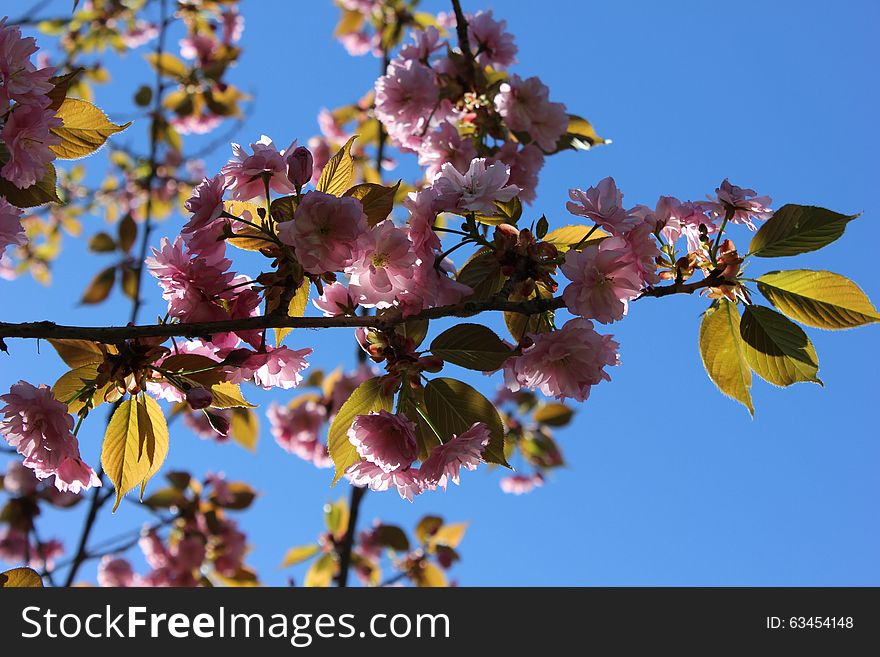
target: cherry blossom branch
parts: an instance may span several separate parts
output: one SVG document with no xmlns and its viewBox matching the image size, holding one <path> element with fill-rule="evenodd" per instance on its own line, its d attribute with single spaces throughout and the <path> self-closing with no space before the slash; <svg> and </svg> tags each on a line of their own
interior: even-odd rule
<svg viewBox="0 0 880 657">
<path fill-rule="evenodd" d="M 133 325 L 117 327 L 94 327 L 61 325 L 48 321 L 17 323 L 0 323 L 0 338 L 61 339 L 78 339 L 111 344 L 139 338 L 164 337 L 178 337 L 193 338 L 231 332 L 277 328 L 297 328 L 316 329 L 369 327 L 387 330 L 411 320 L 457 317 L 463 318 L 494 311 L 534 315 L 562 308 L 565 304 L 561 296 L 547 299 L 533 299 L 525 301 L 513 301 L 497 298 L 480 301 L 467 301 L 457 304 L 429 308 L 405 318 L 397 309 L 379 315 L 359 316 L 350 315 L 330 317 L 291 317 L 271 314 L 247 318 L 210 322 L 176 323 L 149 325 Z M 647 288 L 638 298 L 648 297 L 659 298 L 677 294 L 690 294 L 701 289 L 733 283 L 716 277 L 708 277 L 697 282 L 673 284 Z"/>
<path fill-rule="evenodd" d="M 346 532 L 341 545 L 338 550 L 339 560 L 339 572 L 337 576 L 337 586 L 342 588 L 347 586 L 352 554 L 360 507 L 361 502 L 366 493 L 367 488 L 354 486 L 352 484 L 349 508 L 350 510 L 348 523 Z"/>
<path fill-rule="evenodd" d="M 465 17 L 459 0 L 451 0 L 452 5 L 456 20 L 456 31 L 460 49 L 468 65 L 468 71 L 470 78 L 470 82 L 474 81 L 476 67 L 473 53 L 470 46 L 467 21 Z"/>
</svg>

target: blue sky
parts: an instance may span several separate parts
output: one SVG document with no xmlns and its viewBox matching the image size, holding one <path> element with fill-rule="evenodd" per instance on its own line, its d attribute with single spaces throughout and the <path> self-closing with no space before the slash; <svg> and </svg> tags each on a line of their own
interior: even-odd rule
<svg viewBox="0 0 880 657">
<path fill-rule="evenodd" d="M 805 384 L 781 391 L 759 381 L 754 386 L 756 418 L 715 390 L 703 371 L 696 345 L 702 299 L 675 297 L 637 302 L 626 319 L 610 328 L 620 343 L 623 364 L 612 372 L 613 382 L 597 387 L 571 426 L 557 433 L 569 463 L 542 489 L 521 498 L 500 493 L 497 472 L 466 473 L 462 487 L 420 497 L 411 505 L 390 494 L 368 494 L 361 512 L 365 522 L 377 517 L 409 528 L 426 512 L 471 523 L 454 576 L 464 585 L 879 585 L 880 533 L 876 508 L 880 454 L 876 424 L 877 327 L 836 333 L 811 330 L 826 388 Z M 518 38 L 520 75 L 539 75 L 571 111 L 588 117 L 613 146 L 549 158 L 532 215 L 545 213 L 554 227 L 570 222 L 564 206 L 568 187 L 585 187 L 613 174 L 630 203 L 653 204 L 659 194 L 702 199 L 724 178 L 772 196 L 777 206 L 789 202 L 820 205 L 846 213 L 864 212 L 839 241 L 818 253 L 783 261 L 755 262 L 752 272 L 789 268 L 829 269 L 853 278 L 876 300 L 880 290 L 868 253 L 880 207 L 875 191 L 880 134 L 876 126 L 879 4 L 872 2 L 668 2 L 587 3 L 557 0 L 541 3 L 464 1 L 466 11 L 491 6 Z M 330 36 L 339 12 L 330 2 L 245 1 L 245 53 L 232 78 L 257 97 L 256 113 L 238 137 L 248 143 L 264 132 L 283 144 L 315 134 L 317 109 L 350 102 L 373 82 L 378 64 L 374 58 L 350 58 Z M 321 529 L 321 504 L 348 493 L 343 486 L 330 490 L 328 471 L 318 471 L 277 448 L 263 423 L 262 443 L 254 456 L 233 445 L 210 445 L 176 428 L 166 468 L 224 471 L 229 478 L 249 480 L 262 494 L 253 509 L 239 518 L 255 545 L 249 560 L 267 583 L 282 584 L 289 573 L 301 579 L 302 571 L 276 569 L 285 548 L 311 541 Z M 100 264 L 70 239 L 50 289 L 26 279 L 2 284 L 3 321 L 49 319 L 76 324 L 117 323 L 127 315 L 127 302 L 117 296 L 98 309 L 76 307 L 82 288 Z M 10 340 L 11 357 L 0 357 L 0 390 L 19 379 L 52 383 L 64 369 L 49 347 Z M 129 108 L 131 92 L 149 75 L 139 53 L 111 66 L 115 82 L 98 90 L 98 103 L 113 115 Z M 315 347 L 314 367 L 332 367 L 354 344 L 344 331 L 293 333 L 287 343 Z M 137 525 L 145 517 L 130 504 L 100 518 L 97 536 L 111 536 Z M 97 464 L 103 425 L 98 415 L 80 433 L 84 458 Z M 79 513 L 47 513 L 41 533 L 69 537 Z M 152 300 L 141 316 L 144 321 L 161 310 L 160 297 L 147 281 Z M 176 234 L 182 221 L 176 217 L 158 228 L 156 237 Z M 146 129 L 135 125 L 124 138 L 138 146 Z M 227 156 L 223 151 L 209 161 L 209 171 L 218 168 Z M 261 403 L 282 396 L 252 392 Z M 86 233 L 98 231 L 103 220 L 94 217 Z M 446 9 L 443 2 L 426 2 L 427 9 Z M 461 374 L 489 390 L 488 381 Z"/>
</svg>

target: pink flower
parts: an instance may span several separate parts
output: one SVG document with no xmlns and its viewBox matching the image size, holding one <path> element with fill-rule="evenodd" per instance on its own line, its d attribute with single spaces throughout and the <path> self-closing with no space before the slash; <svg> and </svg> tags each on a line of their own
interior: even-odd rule
<svg viewBox="0 0 880 657">
<path fill-rule="evenodd" d="M 656 258 L 661 254 L 654 238 L 654 223 L 650 221 L 645 221 L 627 232 L 621 237 L 630 252 L 630 259 L 637 269 L 639 273 L 640 280 L 643 286 L 656 283 L 659 279 L 657 272 Z"/>
<path fill-rule="evenodd" d="M 716 233 L 718 229 L 714 221 L 706 216 L 707 204 L 690 202 L 678 203 L 675 199 L 664 201 L 664 199 L 671 199 L 671 197 L 661 197 L 655 212 L 658 225 L 663 226 L 660 233 L 667 243 L 674 244 L 682 235 L 686 238 L 688 252 L 702 251 L 703 245 L 700 239 L 700 228 L 703 227 L 707 236 Z M 668 210 L 661 208 L 661 204 L 667 205 Z"/>
<path fill-rule="evenodd" d="M 50 133 L 50 128 L 57 128 L 63 125 L 62 120 L 55 117 L 55 110 L 43 109 L 36 106 L 19 105 L 8 115 L 0 136 L 9 153 L 9 160 L 0 170 L 4 178 L 20 189 L 28 188 L 44 177 L 47 165 L 56 158 L 49 147 L 59 144 L 62 140 L 57 135 Z"/>
<path fill-rule="evenodd" d="M 339 271 L 351 264 L 359 236 L 367 229 L 366 218 L 360 201 L 352 197 L 338 197 L 318 191 L 311 191 L 303 196 L 292 221 L 283 222 L 279 225 L 278 234 L 281 241 L 296 248 L 297 258 L 308 273 L 319 274 L 329 271 Z"/>
<path fill-rule="evenodd" d="M 24 245 L 26 242 L 26 237 L 20 219 L 22 212 L 20 209 L 7 202 L 5 198 L 0 197 L 0 255 L 2 255 L 8 245 Z"/>
<path fill-rule="evenodd" d="M 444 119 L 435 130 L 427 132 L 418 149 L 418 164 L 426 168 L 425 179 L 429 181 L 434 180 L 441 170 L 444 164 L 448 163 L 458 170 L 462 170 L 468 167 L 477 154 L 471 138 L 462 138 L 456 126 L 450 121 Z"/>
<path fill-rule="evenodd" d="M 360 461 L 346 469 L 345 477 L 355 486 L 367 486 L 374 491 L 385 491 L 394 487 L 402 498 L 412 502 L 415 495 L 419 495 L 424 489 L 419 474 L 419 469 L 411 468 L 386 472 L 376 465 L 367 461 Z"/>
<path fill-rule="evenodd" d="M 353 314 L 358 304 L 353 300 L 347 287 L 338 281 L 330 285 L 325 285 L 322 295 L 313 300 L 314 306 L 323 312 L 326 317 L 338 316 L 348 314 Z"/>
<path fill-rule="evenodd" d="M 477 53 L 475 59 L 482 66 L 489 66 L 495 69 L 502 70 L 516 62 L 517 47 L 514 42 L 513 35 L 505 31 L 507 24 L 506 20 L 496 21 L 493 17 L 493 11 L 478 11 L 476 15 L 468 16 L 468 28 L 470 44 Z"/>
<path fill-rule="evenodd" d="M 39 570 L 50 570 L 54 569 L 56 559 L 64 554 L 64 546 L 58 539 L 50 539 L 49 541 L 37 543 L 31 547 L 30 552 L 31 557 L 29 563 L 29 567 Z"/>
<path fill-rule="evenodd" d="M 532 344 L 524 349 L 521 356 L 510 358 L 504 363 L 504 373 L 505 383 L 511 391 L 518 392 L 522 387 L 539 390 L 546 396 L 561 399 L 570 398 L 583 402 L 588 398 L 592 386 L 610 378 L 603 368 L 607 366 L 613 366 L 619 363 L 617 351 L 619 346 L 610 335 L 601 335 L 594 331 L 592 322 L 579 317 L 567 322 L 561 329 L 539 334 L 528 334 Z"/>
<path fill-rule="evenodd" d="M 154 569 L 166 568 L 171 565 L 171 556 L 155 529 L 145 527 L 139 540 L 138 544 L 149 566 Z"/>
<path fill-rule="evenodd" d="M 127 31 L 119 35 L 125 46 L 130 49 L 134 49 L 146 44 L 159 34 L 159 29 L 154 23 L 142 20 L 137 20 L 133 26 Z"/>
<path fill-rule="evenodd" d="M 535 200 L 540 171 L 543 167 L 545 158 L 542 150 L 533 144 L 525 144 L 518 149 L 515 143 L 507 141 L 491 159 L 502 162 L 508 166 L 510 170 L 509 182 L 521 189 L 519 196 L 522 201 L 530 203 Z"/>
<path fill-rule="evenodd" d="M 33 471 L 25 466 L 20 461 L 14 460 L 8 463 L 6 472 L 2 480 L 3 490 L 16 497 L 25 497 L 34 493 L 37 489 L 38 481 Z"/>
<path fill-rule="evenodd" d="M 346 50 L 348 54 L 355 57 L 365 55 L 374 49 L 378 43 L 378 35 L 371 35 L 361 31 L 344 33 L 337 38 Z"/>
<path fill-rule="evenodd" d="M 586 191 L 578 189 L 570 189 L 569 194 L 571 201 L 567 203 L 566 207 L 572 214 L 585 217 L 590 219 L 613 235 L 618 235 L 631 229 L 643 221 L 642 217 L 636 216 L 623 209 L 622 204 L 623 193 L 617 188 L 614 178 L 606 177 L 599 182 L 595 187 L 591 187 Z"/>
<path fill-rule="evenodd" d="M 717 199 L 711 212 L 716 216 L 723 219 L 727 213 L 732 212 L 729 222 L 737 224 L 744 224 L 751 230 L 756 230 L 753 220 L 765 221 L 773 215 L 773 210 L 768 206 L 773 200 L 768 196 L 756 196 L 756 192 L 751 189 L 738 187 L 725 179 L 716 190 Z"/>
<path fill-rule="evenodd" d="M 416 256 L 405 229 L 396 227 L 390 220 L 385 220 L 376 225 L 359 239 L 357 256 L 346 270 L 350 277 L 349 289 L 352 297 L 365 307 L 388 307 L 393 303 L 396 297 L 406 291 L 412 279 Z"/>
<path fill-rule="evenodd" d="M 423 30 L 412 30 L 411 35 L 414 43 L 408 43 L 403 46 L 400 51 L 400 57 L 405 60 L 415 60 L 426 63 L 433 53 L 443 48 L 445 42 L 441 42 L 440 34 L 436 27 L 429 26 Z"/>
<path fill-rule="evenodd" d="M 418 455 L 418 446 L 415 434 L 415 425 L 402 414 L 394 414 L 381 410 L 377 413 L 356 416 L 348 432 L 349 442 L 354 445 L 359 455 L 368 462 L 373 463 L 386 473 L 409 468 Z"/>
<path fill-rule="evenodd" d="M 544 479 L 540 473 L 535 473 L 531 475 L 513 475 L 502 478 L 499 483 L 502 491 L 509 494 L 520 495 L 532 492 L 535 488 L 543 485 Z"/>
<path fill-rule="evenodd" d="M 287 172 L 288 178 L 296 189 L 300 189 L 311 180 L 313 173 L 313 169 L 314 159 L 311 152 L 306 147 L 296 147 L 290 154 L 286 156 L 287 164 Z"/>
<path fill-rule="evenodd" d="M 251 379 L 258 385 L 268 390 L 274 387 L 289 389 L 298 385 L 303 379 L 301 372 L 309 366 L 305 359 L 313 350 L 309 348 L 298 350 L 292 350 L 286 347 L 267 347 L 267 352 L 256 352 L 250 355 L 233 373 L 233 382 L 237 383 L 242 381 Z"/>
<path fill-rule="evenodd" d="M 620 319 L 626 314 L 629 302 L 640 294 L 642 287 L 642 273 L 624 238 L 608 238 L 597 245 L 589 245 L 580 252 L 573 249 L 566 252 L 565 261 L 561 268 L 562 272 L 571 282 L 564 290 L 563 297 L 571 313 L 603 323 L 609 323 Z"/>
<path fill-rule="evenodd" d="M 325 406 L 312 400 L 308 400 L 283 407 L 273 403 L 267 412 L 271 428 L 271 432 L 277 443 L 286 451 L 296 455 L 320 468 L 330 467 L 332 464 L 326 447 L 320 439 L 324 424 L 327 420 L 327 410 Z"/>
<path fill-rule="evenodd" d="M 182 134 L 206 134 L 217 128 L 222 122 L 222 117 L 209 112 L 206 109 L 201 112 L 195 113 L 188 116 L 175 116 L 171 118 L 170 123 L 176 130 Z"/>
<path fill-rule="evenodd" d="M 27 561 L 27 558 L 30 548 L 27 536 L 25 532 L 8 526 L 0 528 L 0 559 L 10 563 L 19 563 Z"/>
<path fill-rule="evenodd" d="M 445 489 L 450 481 L 458 485 L 460 484 L 460 471 L 462 467 L 474 471 L 482 460 L 482 454 L 490 439 L 489 427 L 485 423 L 476 422 L 468 430 L 444 443 L 435 447 L 420 467 L 420 476 L 424 487 L 433 490 L 439 486 Z"/>
<path fill-rule="evenodd" d="M 185 243 L 190 251 L 211 261 L 221 259 L 225 252 L 225 244 L 222 239 L 225 222 L 221 215 L 224 210 L 223 197 L 227 184 L 224 176 L 218 175 L 212 178 L 204 180 L 194 188 L 191 196 L 185 203 L 185 208 L 193 215 L 180 231 Z"/>
<path fill-rule="evenodd" d="M 137 577 L 129 561 L 123 558 L 109 555 L 105 555 L 99 564 L 97 577 L 99 586 L 104 587 L 131 587 L 138 586 Z"/>
<path fill-rule="evenodd" d="M 55 487 L 60 491 L 69 491 L 76 493 L 101 483 L 94 471 L 81 460 L 78 442 L 72 431 L 74 424 L 66 405 L 55 399 L 50 388 L 44 385 L 37 388 L 23 380 L 12 386 L 9 393 L 0 397 L 6 405 L 0 410 L 0 434 L 4 435 L 8 443 L 24 456 L 23 464 L 33 470 L 39 480 L 55 475 Z"/>
<path fill-rule="evenodd" d="M 508 81 L 502 84 L 494 101 L 495 107 L 511 131 L 527 133 L 539 147 L 548 152 L 554 151 L 558 141 L 567 130 L 569 120 L 564 103 L 549 102 L 549 90 L 536 76 L 523 80 L 518 75 L 512 75 Z"/>
<path fill-rule="evenodd" d="M 495 201 L 507 202 L 517 195 L 520 190 L 517 186 L 507 184 L 509 179 L 509 166 L 499 162 L 487 166 L 487 161 L 484 157 L 471 160 L 467 173 L 461 174 L 451 163 L 444 164 L 439 175 L 435 180 L 433 185 L 438 194 L 438 203 L 444 211 L 460 211 L 465 210 L 489 214 L 496 213 Z"/>
<path fill-rule="evenodd" d="M 375 86 L 376 96 L 376 114 L 380 121 L 388 126 L 400 123 L 409 124 L 421 129 L 428 120 L 439 99 L 439 91 L 436 74 L 429 68 L 418 61 L 410 59 L 404 61 L 398 60 L 392 61 L 385 74 L 378 79 Z"/>
<path fill-rule="evenodd" d="M 49 79 L 55 72 L 55 68 L 49 67 L 38 70 L 31 61 L 31 56 L 39 50 L 33 37 L 22 38 L 20 28 L 16 26 L 6 26 L 6 17 L 0 23 L 0 86 L 0 106 L 5 107 L 12 101 L 39 109 L 47 108 L 51 101 L 47 95 L 55 86 Z"/>
<path fill-rule="evenodd" d="M 407 223 L 409 228 L 408 236 L 418 257 L 422 259 L 426 259 L 438 252 L 441 247 L 441 242 L 433 227 L 437 214 L 435 206 L 436 202 L 436 193 L 430 186 L 417 192 L 411 192 L 404 201 L 404 205 L 411 214 Z"/>
<path fill-rule="evenodd" d="M 280 194 L 291 194 L 295 192 L 294 185 L 287 179 L 287 164 L 284 156 L 295 148 L 295 140 L 286 150 L 278 151 L 271 139 L 263 134 L 258 142 L 250 144 L 254 154 L 250 155 L 238 144 L 233 142 L 232 147 L 234 156 L 221 170 L 235 199 L 245 201 L 265 196 L 266 189 L 263 177 L 268 177 L 270 189 Z"/>
</svg>

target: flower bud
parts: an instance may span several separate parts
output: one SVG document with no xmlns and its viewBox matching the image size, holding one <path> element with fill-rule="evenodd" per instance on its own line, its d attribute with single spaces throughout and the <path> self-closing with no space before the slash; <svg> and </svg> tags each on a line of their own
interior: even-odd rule
<svg viewBox="0 0 880 657">
<path fill-rule="evenodd" d="M 199 410 L 210 406 L 213 401 L 213 395 L 209 390 L 199 387 L 195 387 L 186 391 L 186 401 L 193 410 Z"/>
<path fill-rule="evenodd" d="M 311 153 L 307 148 L 300 146 L 295 149 L 287 158 L 287 176 L 291 183 L 299 190 L 311 180 L 313 172 L 313 157 Z"/>
</svg>

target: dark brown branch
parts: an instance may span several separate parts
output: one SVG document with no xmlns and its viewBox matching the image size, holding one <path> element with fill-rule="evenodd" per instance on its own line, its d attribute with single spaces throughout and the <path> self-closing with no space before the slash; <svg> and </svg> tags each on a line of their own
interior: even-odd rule
<svg viewBox="0 0 880 657">
<path fill-rule="evenodd" d="M 366 493 L 367 489 L 363 487 L 352 486 L 351 491 L 349 511 L 349 518 L 346 533 L 337 551 L 339 558 L 339 571 L 337 577 L 337 587 L 347 587 L 348 583 L 348 576 L 350 568 L 352 551 L 354 546 L 357 525 L 361 501 Z"/>
<path fill-rule="evenodd" d="M 473 83 L 475 79 L 476 64 L 473 52 L 470 45 L 468 31 L 468 25 L 459 0 L 451 0 L 456 20 L 456 31 L 460 49 L 468 67 L 468 82 Z"/>
</svg>

